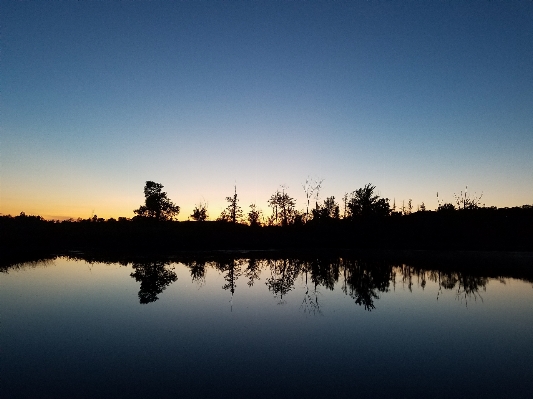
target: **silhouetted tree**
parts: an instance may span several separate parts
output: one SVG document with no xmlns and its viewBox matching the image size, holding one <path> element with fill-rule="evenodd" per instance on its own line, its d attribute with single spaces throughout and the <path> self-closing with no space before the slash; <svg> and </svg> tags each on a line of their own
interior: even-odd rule
<svg viewBox="0 0 533 399">
<path fill-rule="evenodd" d="M 145 201 L 145 205 L 143 205 L 134 211 L 138 216 L 150 218 L 157 220 L 171 220 L 180 213 L 180 207 L 171 202 L 166 192 L 162 192 L 163 185 L 152 181 L 147 181 L 144 188 Z"/>
<path fill-rule="evenodd" d="M 295 200 L 286 193 L 284 187 L 282 187 L 282 191 L 277 190 L 271 197 L 268 202 L 269 207 L 273 208 L 273 214 L 271 219 L 273 222 L 273 224 L 281 224 L 282 226 L 286 226 L 292 223 L 294 219 L 296 213 L 295 208 Z"/>
<path fill-rule="evenodd" d="M 192 214 L 190 215 L 194 220 L 199 221 L 204 221 L 208 219 L 207 206 L 205 203 L 200 203 L 199 205 L 195 207 Z"/>
<path fill-rule="evenodd" d="M 251 203 L 250 208 L 251 208 L 247 216 L 248 216 L 248 221 L 251 227 L 252 226 L 260 226 L 261 224 L 260 220 L 261 218 L 261 211 L 257 209 L 256 205 Z"/>
<path fill-rule="evenodd" d="M 347 217 L 348 213 L 348 197 L 349 199 L 348 193 L 345 193 L 343 197 L 342 196 L 343 206 L 343 219 L 345 219 Z"/>
<path fill-rule="evenodd" d="M 339 205 L 335 201 L 335 196 L 325 198 L 324 203 L 321 207 L 317 202 L 315 210 L 313 208 L 313 220 L 320 221 L 324 221 L 336 219 L 340 219 L 340 214 Z"/>
<path fill-rule="evenodd" d="M 455 206 L 453 204 L 449 203 L 444 203 L 439 205 L 437 211 L 442 212 L 451 212 L 455 210 Z"/>
<path fill-rule="evenodd" d="M 306 214 L 302 211 L 294 210 L 291 222 L 292 222 L 293 225 L 295 225 L 299 226 L 304 225 L 307 219 Z"/>
<path fill-rule="evenodd" d="M 390 206 L 388 198 L 381 198 L 377 195 L 374 194 L 375 187 L 369 183 L 363 187 L 353 192 L 348 204 L 349 216 L 354 217 L 360 216 L 364 217 L 373 216 L 386 216 L 390 214 Z"/>
<path fill-rule="evenodd" d="M 463 194 L 462 190 L 459 195 L 455 194 L 454 195 L 457 206 L 457 209 L 477 209 L 481 206 L 481 202 L 482 194 L 478 197 L 475 192 L 473 197 L 468 196 L 468 189 L 467 185 Z"/>
<path fill-rule="evenodd" d="M 19 212 L 21 213 L 17 216 L 13 217 L 13 219 L 19 222 L 27 223 L 28 222 L 41 222 L 46 220 L 40 216 L 36 215 L 26 215 L 25 212 Z M 11 219 L 11 215 L 6 215 L 8 216 L 3 216 Z"/>
<path fill-rule="evenodd" d="M 238 204 L 238 199 L 236 191 L 236 185 L 235 188 L 234 195 L 230 197 L 226 197 L 226 201 L 229 203 L 227 207 L 221 214 L 218 219 L 218 220 L 222 221 L 226 221 L 236 223 L 242 219 L 243 213 L 242 208 Z"/>
<path fill-rule="evenodd" d="M 315 180 L 308 177 L 305 182 L 302 186 L 304 190 L 306 197 L 307 202 L 306 207 L 306 214 L 305 214 L 307 221 L 309 218 L 309 212 L 310 200 L 314 194 L 317 202 L 318 200 L 318 196 L 321 186 L 322 183 L 324 179 L 319 180 Z"/>
</svg>

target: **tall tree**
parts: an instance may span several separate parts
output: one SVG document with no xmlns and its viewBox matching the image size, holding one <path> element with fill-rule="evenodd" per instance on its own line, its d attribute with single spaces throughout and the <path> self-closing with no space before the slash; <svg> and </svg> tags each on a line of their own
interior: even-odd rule
<svg viewBox="0 0 533 399">
<path fill-rule="evenodd" d="M 309 219 L 309 213 L 310 199 L 315 195 L 316 202 L 318 202 L 319 190 L 320 192 L 322 181 L 323 183 L 324 179 L 316 180 L 308 177 L 305 182 L 302 186 L 304 190 L 306 197 L 307 202 L 306 209 L 306 219 Z"/>
<path fill-rule="evenodd" d="M 238 198 L 236 190 L 236 186 L 234 186 L 234 196 L 226 197 L 226 201 L 229 203 L 227 207 L 221 214 L 218 220 L 227 221 L 234 223 L 236 223 L 242 219 L 243 213 L 242 208 L 238 204 Z"/>
<path fill-rule="evenodd" d="M 147 181 L 144 188 L 145 201 L 145 205 L 143 205 L 134 211 L 138 216 L 150 218 L 160 221 L 167 220 L 171 220 L 178 215 L 180 211 L 180 207 L 176 205 L 167 197 L 167 193 L 162 191 L 163 185 L 152 181 Z"/>
</svg>

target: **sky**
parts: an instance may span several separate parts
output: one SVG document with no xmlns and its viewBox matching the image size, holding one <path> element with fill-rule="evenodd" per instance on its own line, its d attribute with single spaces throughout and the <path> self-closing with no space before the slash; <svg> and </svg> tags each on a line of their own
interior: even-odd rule
<svg viewBox="0 0 533 399">
<path fill-rule="evenodd" d="M 437 208 L 437 191 L 441 201 L 450 202 L 465 188 L 487 206 L 507 207 L 533 204 L 533 1 L 362 1 L 205 1 L 39 2 L 3 1 L 0 8 L 0 214 L 37 214 L 47 218 L 129 217 L 144 202 L 143 187 L 148 179 L 162 184 L 170 199 L 182 208 L 178 219 L 186 221 L 195 205 L 205 201 L 211 219 L 218 217 L 236 186 L 240 204 L 246 213 L 253 202 L 268 216 L 267 199 L 282 186 L 297 201 L 297 209 L 305 209 L 305 179 L 323 180 L 318 200 L 334 195 L 337 200 L 370 182 L 379 194 L 400 206 L 411 198 L 415 208 L 423 202 L 429 210 Z"/>
</svg>

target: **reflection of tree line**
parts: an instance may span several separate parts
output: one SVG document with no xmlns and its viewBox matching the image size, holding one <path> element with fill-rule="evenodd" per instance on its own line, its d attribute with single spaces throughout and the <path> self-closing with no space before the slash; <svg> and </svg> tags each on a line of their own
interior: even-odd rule
<svg viewBox="0 0 533 399">
<path fill-rule="evenodd" d="M 202 286 L 205 284 L 207 267 L 219 271 L 223 276 L 225 283 L 221 288 L 230 292 L 233 299 L 237 286 L 237 280 L 243 276 L 247 280 L 247 284 L 250 288 L 259 280 L 263 271 L 268 271 L 264 282 L 268 289 L 281 304 L 285 303 L 287 294 L 295 288 L 297 280 L 301 279 L 305 292 L 301 307 L 304 312 L 320 313 L 319 299 L 320 289 L 334 290 L 335 284 L 339 283 L 343 293 L 353 299 L 355 303 L 369 311 L 375 308 L 375 301 L 380 298 L 380 294 L 389 291 L 392 285 L 394 290 L 398 282 L 411 291 L 414 283 L 424 289 L 428 280 L 438 284 L 437 300 L 443 290 L 456 290 L 456 298 L 466 301 L 480 297 L 480 290 L 485 290 L 488 278 L 471 275 L 467 273 L 450 271 L 426 270 L 405 265 L 396 265 L 385 261 L 337 258 L 304 260 L 292 258 L 272 259 L 246 259 L 229 256 L 214 260 L 187 260 L 182 263 L 188 268 L 192 281 Z M 131 276 L 140 283 L 139 298 L 141 305 L 156 301 L 165 288 L 178 279 L 170 261 L 139 261 L 132 264 L 134 271 Z"/>
<path fill-rule="evenodd" d="M 417 285 L 424 289 L 428 280 L 437 283 L 438 287 L 437 300 L 444 290 L 456 290 L 456 299 L 465 301 L 466 306 L 469 299 L 477 300 L 478 298 L 483 299 L 479 291 L 485 291 L 489 278 L 487 277 L 476 276 L 468 273 L 460 272 L 433 270 L 425 270 L 405 265 L 405 264 L 394 268 L 402 275 L 401 283 L 407 286 L 410 292 L 412 292 L 413 280 L 416 279 Z"/>
</svg>

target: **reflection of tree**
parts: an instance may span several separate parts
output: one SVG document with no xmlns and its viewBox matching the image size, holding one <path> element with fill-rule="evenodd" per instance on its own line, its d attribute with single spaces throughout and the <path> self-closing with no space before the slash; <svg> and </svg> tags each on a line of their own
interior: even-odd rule
<svg viewBox="0 0 533 399">
<path fill-rule="evenodd" d="M 300 273 L 301 263 L 294 260 L 286 259 L 281 260 L 269 260 L 268 263 L 271 273 L 271 277 L 267 279 L 266 284 L 270 292 L 273 292 L 275 297 L 280 297 L 280 304 L 283 303 L 283 296 L 287 294 L 294 286 L 294 282 L 299 274 Z"/>
<path fill-rule="evenodd" d="M 413 280 L 413 275 L 416 275 L 417 273 L 415 269 L 412 267 L 404 264 L 400 267 L 402 276 L 402 282 L 404 285 L 404 287 L 407 282 L 407 285 L 409 292 L 412 292 Z"/>
<path fill-rule="evenodd" d="M 317 258 L 312 261 L 304 263 L 300 269 L 302 274 L 304 275 L 305 292 L 301 307 L 305 313 L 321 314 L 318 298 L 320 285 L 332 291 L 339 278 L 339 259 L 325 259 Z M 311 281 L 313 285 L 311 292 L 308 283 L 308 274 L 311 273 Z"/>
<path fill-rule="evenodd" d="M 344 293 L 349 295 L 354 299 L 356 304 L 364 306 L 366 310 L 370 311 L 375 308 L 374 299 L 379 299 L 377 292 L 387 292 L 390 284 L 392 273 L 392 267 L 377 262 L 373 264 L 360 260 L 344 260 L 344 283 L 342 287 Z"/>
<path fill-rule="evenodd" d="M 484 292 L 486 289 L 486 285 L 489 279 L 485 277 L 471 275 L 459 272 L 452 272 L 442 273 L 440 272 L 436 274 L 436 279 L 439 285 L 439 292 L 437 295 L 437 299 L 443 289 L 453 290 L 456 286 L 456 298 L 459 300 L 465 300 L 465 305 L 468 306 L 468 299 L 472 298 L 476 301 L 478 297 L 483 301 L 480 291 L 481 288 Z"/>
<path fill-rule="evenodd" d="M 457 274 L 455 273 L 439 273 L 439 290 L 443 289 L 442 288 L 450 290 L 454 288 L 458 281 Z"/>
<path fill-rule="evenodd" d="M 308 277 L 309 272 L 312 270 L 310 264 L 311 263 L 305 263 L 303 268 L 301 272 L 304 276 L 305 289 L 304 298 L 300 307 L 303 308 L 304 313 L 321 314 L 320 307 L 318 300 L 318 296 L 319 292 L 318 289 L 318 285 L 315 281 L 314 287 L 312 291 L 313 295 L 309 292 Z"/>
<path fill-rule="evenodd" d="M 201 285 L 205 284 L 206 261 L 189 261 L 184 263 L 186 267 L 188 267 L 189 268 L 192 279 L 193 282 L 197 282 L 200 286 Z"/>
<path fill-rule="evenodd" d="M 255 281 L 260 279 L 259 278 L 262 265 L 263 261 L 254 258 L 250 259 L 249 259 L 247 268 L 245 269 L 244 274 L 248 279 L 249 280 L 247 284 L 250 287 L 252 287 Z"/>
<path fill-rule="evenodd" d="M 244 261 L 245 260 L 240 259 L 231 258 L 225 259 L 215 262 L 215 266 L 220 272 L 225 273 L 224 278 L 226 283 L 222 288 L 225 290 L 230 290 L 231 294 L 231 309 L 233 302 L 233 297 L 235 292 L 236 286 L 236 282 L 238 278 L 242 274 L 241 267 Z"/>
<path fill-rule="evenodd" d="M 188 255 L 181 261 L 189 270 L 192 280 L 201 285 L 205 284 L 207 269 L 212 266 L 221 273 L 225 281 L 221 288 L 230 292 L 233 299 L 239 277 L 243 275 L 249 287 L 256 286 L 263 269 L 267 268 L 271 271 L 264 282 L 268 289 L 280 303 L 284 303 L 285 297 L 295 286 L 296 279 L 300 279 L 302 300 L 300 308 L 306 313 L 321 313 L 319 297 L 326 290 L 334 290 L 337 283 L 344 294 L 349 296 L 359 305 L 370 311 L 374 309 L 381 292 L 387 292 L 392 285 L 403 284 L 406 290 L 412 291 L 417 287 L 427 290 L 428 282 L 430 287 L 438 287 L 437 300 L 443 292 L 447 291 L 466 304 L 472 300 L 483 300 L 482 294 L 491 278 L 481 272 L 481 268 L 468 265 L 462 268 L 456 265 L 426 265 L 419 260 L 416 266 L 380 259 L 348 257 L 318 257 L 304 260 L 296 258 L 286 259 L 272 259 L 255 253 L 252 259 L 239 258 L 239 254 L 224 253 L 216 256 L 215 260 L 205 261 L 205 254 L 197 258 Z M 169 261 L 133 261 L 124 257 L 106 258 L 85 255 L 69 254 L 68 260 L 83 260 L 92 265 L 100 262 L 108 264 L 132 265 L 133 269 L 131 276 L 140 283 L 139 296 L 140 303 L 144 304 L 156 301 L 160 293 L 177 278 Z M 38 266 L 46 264 L 41 261 L 32 263 L 14 264 L 0 271 L 7 272 L 12 269 Z M 526 275 L 515 277 L 528 281 L 533 281 L 528 268 Z M 497 277 L 502 282 L 506 282 L 501 276 Z M 500 276 L 503 270 L 497 270 Z"/>
<path fill-rule="evenodd" d="M 129 275 L 135 278 L 136 282 L 140 282 L 140 289 L 138 295 L 141 304 L 146 304 L 157 300 L 158 296 L 168 285 L 177 280 L 177 277 L 173 270 L 167 269 L 167 265 L 171 262 L 154 261 L 156 262 L 134 262 L 132 266 L 135 271 Z"/>
<path fill-rule="evenodd" d="M 486 285 L 489 278 L 467 275 L 460 273 L 459 276 L 459 283 L 456 295 L 457 299 L 462 299 L 464 294 L 465 304 L 467 307 L 469 298 L 474 298 L 475 301 L 479 297 L 483 302 L 483 299 L 479 292 L 480 287 L 486 292 Z"/>
<path fill-rule="evenodd" d="M 238 260 L 231 258 L 215 262 L 215 266 L 220 272 L 225 273 L 224 278 L 226 284 L 222 287 L 225 291 L 229 289 L 232 295 L 234 294 L 236 286 L 236 281 L 241 274 L 242 274 L 241 270 L 242 260 Z"/>
<path fill-rule="evenodd" d="M 316 259 L 310 263 L 311 269 L 311 280 L 316 284 L 314 286 L 321 285 L 330 290 L 333 291 L 335 283 L 339 278 L 339 266 L 338 259 L 334 260 Z"/>
</svg>

